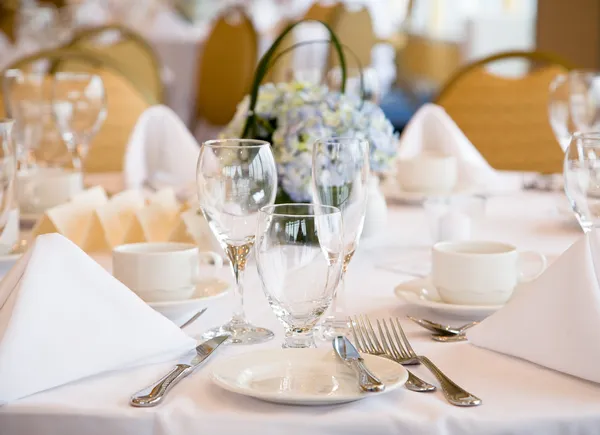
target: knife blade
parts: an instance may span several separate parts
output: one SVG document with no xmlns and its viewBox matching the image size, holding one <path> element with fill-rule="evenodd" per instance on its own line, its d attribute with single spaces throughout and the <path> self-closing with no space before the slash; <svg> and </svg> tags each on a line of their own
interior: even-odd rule
<svg viewBox="0 0 600 435">
<path fill-rule="evenodd" d="M 134 394 L 130 399 L 130 405 L 136 407 L 152 407 L 161 403 L 166 394 L 182 379 L 190 374 L 202 363 L 225 341 L 229 338 L 228 334 L 215 337 L 200 344 L 192 351 L 182 356 L 175 367 L 167 374 L 158 381 Z"/>
<path fill-rule="evenodd" d="M 338 356 L 357 373 L 359 386 L 362 391 L 369 392 L 379 392 L 384 391 L 385 386 L 366 366 L 363 359 L 353 345 L 346 337 L 338 336 L 333 341 L 333 348 Z"/>
</svg>

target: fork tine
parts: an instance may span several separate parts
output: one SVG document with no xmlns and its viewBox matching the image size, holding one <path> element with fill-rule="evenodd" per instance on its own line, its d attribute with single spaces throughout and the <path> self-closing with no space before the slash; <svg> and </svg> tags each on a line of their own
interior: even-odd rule
<svg viewBox="0 0 600 435">
<path fill-rule="evenodd" d="M 371 348 L 373 352 L 376 352 L 376 348 L 371 338 L 368 327 L 365 320 L 365 316 L 363 314 L 361 317 L 361 323 L 363 330 L 364 333 L 369 343 L 370 350 Z"/>
<path fill-rule="evenodd" d="M 355 325 L 356 323 L 354 318 L 353 320 L 350 316 L 349 321 L 354 339 L 355 342 L 357 347 L 360 352 L 366 352 L 361 340 L 359 338 Z"/>
<path fill-rule="evenodd" d="M 401 336 L 409 354 L 413 358 L 417 356 L 406 336 L 398 318 L 396 318 L 396 324 L 398 329 L 399 329 Z"/>
<path fill-rule="evenodd" d="M 393 326 L 388 327 L 388 322 L 384 320 L 383 323 L 389 341 L 395 348 L 399 353 L 401 358 L 405 359 L 409 357 L 402 344 L 399 340 L 393 338 L 391 332 L 390 333 L 390 328 L 391 328 L 393 332 Z M 397 339 L 397 334 L 396 337 Z"/>
<path fill-rule="evenodd" d="M 395 359 L 399 359 L 402 357 L 401 356 L 395 347 L 393 343 L 388 343 L 388 341 L 382 328 L 381 324 L 379 320 L 377 320 L 377 323 L 380 335 L 385 348 L 385 353 Z"/>
<path fill-rule="evenodd" d="M 357 330 L 358 333 L 361 338 L 364 348 L 367 353 L 372 353 L 375 351 L 374 350 L 370 345 L 368 341 L 368 337 L 366 336 L 366 332 L 362 323 L 362 320 L 360 316 L 356 316 L 356 320 Z"/>
<path fill-rule="evenodd" d="M 373 339 L 376 350 L 377 351 L 381 353 L 384 353 L 383 347 L 380 342 L 374 329 L 368 317 L 365 317 L 366 321 L 368 324 L 369 330 Z"/>
</svg>

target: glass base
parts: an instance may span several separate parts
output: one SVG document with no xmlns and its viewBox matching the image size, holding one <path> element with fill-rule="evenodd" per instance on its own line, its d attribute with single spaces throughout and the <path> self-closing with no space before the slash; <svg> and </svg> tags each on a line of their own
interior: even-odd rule
<svg viewBox="0 0 600 435">
<path fill-rule="evenodd" d="M 264 328 L 254 326 L 246 322 L 235 322 L 231 321 L 219 327 L 211 329 L 202 334 L 200 338 L 203 340 L 207 340 L 220 335 L 230 335 L 230 338 L 224 343 L 229 344 L 253 344 L 262 343 L 272 339 L 275 336 L 273 332 Z"/>
<path fill-rule="evenodd" d="M 329 341 L 333 340 L 336 336 L 349 336 L 351 331 L 350 326 L 347 320 L 338 319 L 331 317 L 324 320 L 317 328 L 317 335 L 323 340 Z"/>
</svg>

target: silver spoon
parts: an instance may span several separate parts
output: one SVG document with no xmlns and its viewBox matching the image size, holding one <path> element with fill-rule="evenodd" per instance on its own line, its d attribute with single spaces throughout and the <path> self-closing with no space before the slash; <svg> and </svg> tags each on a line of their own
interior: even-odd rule
<svg viewBox="0 0 600 435">
<path fill-rule="evenodd" d="M 205 308 L 195 314 L 189 319 L 180 326 L 181 330 L 182 329 L 192 324 L 196 320 L 203 314 L 207 311 L 207 308 Z"/>
<path fill-rule="evenodd" d="M 465 334 L 451 335 L 435 335 L 435 334 L 430 337 L 435 341 L 447 343 L 460 342 L 467 341 L 467 338 Z"/>
<path fill-rule="evenodd" d="M 448 325 L 444 325 L 424 319 L 421 319 L 410 316 L 407 316 L 408 318 L 416 323 L 422 327 L 434 333 L 434 334 L 450 336 L 455 335 L 464 335 L 464 332 L 468 329 L 479 324 L 479 322 L 475 321 L 466 324 L 459 327 L 453 327 Z"/>
</svg>

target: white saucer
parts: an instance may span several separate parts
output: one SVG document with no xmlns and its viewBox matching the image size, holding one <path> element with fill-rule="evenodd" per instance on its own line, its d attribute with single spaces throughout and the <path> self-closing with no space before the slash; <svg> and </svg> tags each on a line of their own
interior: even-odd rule
<svg viewBox="0 0 600 435">
<path fill-rule="evenodd" d="M 211 375 L 213 382 L 228 391 L 275 403 L 302 405 L 329 405 L 354 401 L 387 393 L 403 386 L 408 377 L 408 372 L 400 365 L 387 359 L 370 355 L 362 355 L 366 364 L 381 380 L 385 385 L 385 391 L 378 393 L 365 393 L 359 390 L 356 374 L 336 356 L 332 350 L 320 349 L 278 349 L 267 351 L 263 350 L 236 356 L 219 362 L 213 370 Z"/>
<path fill-rule="evenodd" d="M 33 226 L 43 215 L 43 213 L 25 213 L 21 212 L 20 215 L 20 222 L 25 224 L 28 225 Z"/>
<path fill-rule="evenodd" d="M 462 305 L 446 303 L 442 301 L 436 289 L 431 283 L 429 278 L 420 278 L 404 282 L 395 287 L 395 295 L 410 305 L 427 308 L 437 312 L 443 315 L 448 315 L 473 319 L 485 318 L 503 307 L 503 305 Z"/>
<path fill-rule="evenodd" d="M 199 282 L 196 288 L 196 292 L 188 299 L 174 301 L 148 302 L 148 305 L 174 322 L 178 324 L 187 320 L 195 313 L 208 306 L 213 301 L 226 295 L 230 285 L 226 282 L 215 278 L 209 278 Z"/>
</svg>

